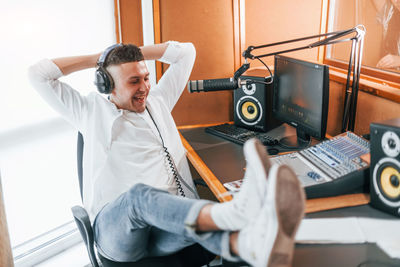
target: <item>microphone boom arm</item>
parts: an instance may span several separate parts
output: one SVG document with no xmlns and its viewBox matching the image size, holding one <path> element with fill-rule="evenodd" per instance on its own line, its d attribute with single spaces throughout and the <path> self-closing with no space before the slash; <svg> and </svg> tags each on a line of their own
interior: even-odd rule
<svg viewBox="0 0 400 267">
<path fill-rule="evenodd" d="M 237 80 L 251 65 L 247 62 L 247 58 L 252 60 L 257 59 L 261 61 L 260 58 L 301 50 L 314 48 L 316 47 L 339 43 L 351 41 L 352 45 L 349 62 L 345 92 L 344 108 L 343 112 L 342 127 L 341 131 L 343 132 L 347 130 L 354 131 L 355 118 L 360 75 L 362 58 L 363 44 L 366 28 L 362 25 L 357 25 L 356 27 L 346 30 L 327 33 L 304 37 L 278 42 L 257 46 L 249 46 L 242 54 L 246 62 L 235 72 L 234 78 Z M 310 39 L 320 38 L 321 37 L 326 37 L 323 39 L 312 43 L 308 45 L 290 49 L 282 50 L 270 53 L 259 55 L 253 55 L 252 52 L 258 49 L 276 46 L 291 43 L 302 41 Z M 345 39 L 343 38 L 345 37 L 352 34 L 356 34 Z M 351 80 L 351 74 L 353 71 L 353 77 Z M 351 84 L 351 90 L 350 87 L 350 82 Z"/>
</svg>

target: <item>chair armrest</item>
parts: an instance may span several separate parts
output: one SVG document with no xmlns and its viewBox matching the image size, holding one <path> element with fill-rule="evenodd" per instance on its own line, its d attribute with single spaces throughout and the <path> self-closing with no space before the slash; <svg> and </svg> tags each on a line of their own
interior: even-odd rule
<svg viewBox="0 0 400 267">
<path fill-rule="evenodd" d="M 99 267 L 99 265 L 96 258 L 94 248 L 94 238 L 93 231 L 87 211 L 82 207 L 78 206 L 75 206 L 71 208 L 76 223 L 82 237 L 85 243 L 91 263 L 92 263 L 93 267 Z"/>
</svg>

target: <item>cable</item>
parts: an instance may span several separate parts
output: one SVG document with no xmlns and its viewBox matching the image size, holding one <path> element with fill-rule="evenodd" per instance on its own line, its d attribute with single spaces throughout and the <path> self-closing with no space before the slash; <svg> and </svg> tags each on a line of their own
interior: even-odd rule
<svg viewBox="0 0 400 267">
<path fill-rule="evenodd" d="M 165 144 L 157 125 L 154 120 L 151 114 L 147 108 L 146 106 L 146 109 L 156 128 L 159 134 L 162 144 L 163 149 L 165 153 L 166 158 L 168 162 L 168 164 L 171 170 L 175 181 L 177 186 L 178 191 L 182 197 L 186 197 L 179 178 L 179 174 L 171 156 Z"/>
<path fill-rule="evenodd" d="M 270 77 L 270 81 L 265 84 L 272 84 L 274 79 L 271 71 L 269 67 L 267 67 L 269 66 L 265 64 L 265 62 L 258 57 L 256 56 L 255 58 L 261 62 L 267 69 L 269 71 Z"/>
<path fill-rule="evenodd" d="M 179 192 L 182 197 L 186 197 L 184 192 L 180 181 L 178 177 L 179 174 L 178 173 L 175 165 L 172 160 L 171 156 L 167 149 L 168 148 L 164 146 L 164 142 L 163 144 L 163 148 L 166 156 L 166 158 L 170 167 L 177 186 Z M 161 138 L 161 135 L 160 136 Z"/>
</svg>

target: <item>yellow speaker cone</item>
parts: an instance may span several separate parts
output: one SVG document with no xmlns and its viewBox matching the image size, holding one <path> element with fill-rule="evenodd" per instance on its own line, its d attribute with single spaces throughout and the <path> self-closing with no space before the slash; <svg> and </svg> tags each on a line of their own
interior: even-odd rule
<svg viewBox="0 0 400 267">
<path fill-rule="evenodd" d="M 248 101 L 247 101 L 242 104 L 241 112 L 243 115 L 245 120 L 251 121 L 257 119 L 259 112 L 257 105 L 255 103 Z"/>
<path fill-rule="evenodd" d="M 383 193 L 387 196 L 391 198 L 396 198 L 400 196 L 400 183 L 399 185 L 400 179 L 400 174 L 398 170 L 392 167 L 387 167 L 383 169 L 383 170 L 380 177 L 380 182 Z"/>
</svg>

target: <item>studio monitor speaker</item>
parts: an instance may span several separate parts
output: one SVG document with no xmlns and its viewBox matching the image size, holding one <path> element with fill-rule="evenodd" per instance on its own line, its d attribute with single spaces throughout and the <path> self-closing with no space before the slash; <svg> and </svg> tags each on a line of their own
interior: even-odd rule
<svg viewBox="0 0 400 267">
<path fill-rule="evenodd" d="M 370 128 L 371 161 L 370 174 L 370 189 L 371 205 L 376 208 L 400 217 L 400 118 L 377 123 L 371 123 Z"/>
<path fill-rule="evenodd" d="M 234 125 L 242 127 L 255 131 L 260 131 L 265 132 L 278 126 L 279 122 L 272 115 L 273 88 L 273 84 L 253 83 L 249 83 L 234 91 Z M 266 81 L 265 77 L 247 76 L 241 76 L 240 79 L 243 80 L 259 81 L 265 83 Z"/>
</svg>

